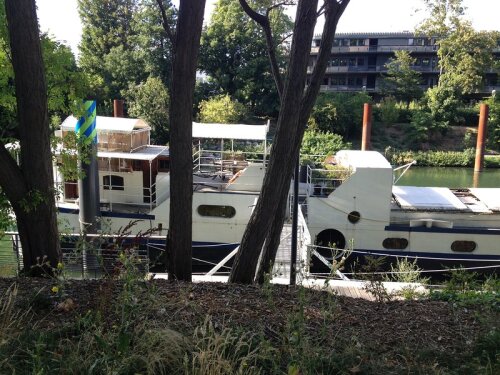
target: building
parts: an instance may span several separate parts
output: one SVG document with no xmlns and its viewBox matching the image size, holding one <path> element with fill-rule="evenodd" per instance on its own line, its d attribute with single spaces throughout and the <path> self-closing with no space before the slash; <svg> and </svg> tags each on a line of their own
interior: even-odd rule
<svg viewBox="0 0 500 375">
<path fill-rule="evenodd" d="M 336 92 L 350 92 L 365 91 L 371 94 L 376 94 L 380 92 L 380 84 L 383 73 L 387 71 L 385 64 L 394 56 L 394 52 L 398 50 L 408 50 L 416 60 L 413 68 L 422 74 L 421 88 L 425 90 L 437 84 L 439 75 L 436 38 L 416 37 L 413 33 L 407 32 L 399 33 L 340 33 L 336 34 L 321 90 Z M 486 74 L 486 83 L 479 94 L 485 95 L 500 89 L 500 84 L 497 73 L 491 71 Z M 311 74 L 318 55 L 321 35 L 317 35 L 313 39 L 308 69 L 308 73 Z M 495 52 L 500 58 L 500 48 Z"/>
</svg>

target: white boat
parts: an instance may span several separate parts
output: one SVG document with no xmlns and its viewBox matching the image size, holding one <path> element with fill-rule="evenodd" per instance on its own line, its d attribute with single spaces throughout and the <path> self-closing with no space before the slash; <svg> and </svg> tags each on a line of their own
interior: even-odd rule
<svg viewBox="0 0 500 375">
<path fill-rule="evenodd" d="M 358 260 L 367 255 L 392 257 L 401 256 L 419 259 L 419 264 L 428 269 L 461 265 L 467 267 L 489 267 L 500 264 L 500 189 L 459 189 L 394 186 L 394 171 L 390 164 L 380 153 L 372 151 L 340 151 L 335 158 L 336 164 L 326 171 L 309 170 L 306 183 L 301 185 L 308 229 L 311 235 L 312 271 L 329 271 L 324 264 L 348 250 L 352 251 L 351 260 Z M 193 222 L 193 265 L 215 264 L 239 244 L 259 194 L 265 172 L 267 125 L 193 124 L 193 138 L 200 140 L 194 149 Z M 163 248 L 169 217 L 169 152 L 167 147 L 155 146 L 149 144 L 149 126 L 140 120 L 97 116 L 100 204 L 101 202 L 102 227 L 108 233 L 116 233 L 132 221 L 138 220 L 132 233 L 154 231 L 149 240 L 155 248 Z M 76 182 L 65 181 L 56 165 L 57 184 L 64 187 L 58 203 L 61 231 L 79 233 L 78 208 Z M 203 151 L 202 139 L 211 139 L 223 144 L 224 140 L 244 140 L 264 143 L 264 154 L 252 160 L 230 151 Z M 77 119 L 69 116 L 62 125 L 58 135 L 74 131 Z"/>
<path fill-rule="evenodd" d="M 339 151 L 335 158 L 336 164 L 329 170 L 321 172 L 308 171 L 307 218 L 308 227 L 320 255 L 332 260 L 332 252 L 329 247 L 352 250 L 351 259 L 358 260 L 366 255 L 386 256 L 389 261 L 395 256 L 407 257 L 411 260 L 417 258 L 420 265 L 427 269 L 441 269 L 459 265 L 479 270 L 495 270 L 500 264 L 500 188 L 475 188 L 453 189 L 437 187 L 394 186 L 394 170 L 382 154 L 374 151 Z M 316 259 L 312 264 L 321 267 L 322 263 Z M 335 257 L 344 252 L 333 252 Z"/>
<path fill-rule="evenodd" d="M 194 266 L 217 262 L 238 245 L 260 191 L 265 170 L 268 125 L 247 125 L 205 124 L 193 123 L 193 138 L 199 141 L 193 148 L 194 165 L 193 204 L 193 246 Z M 150 128 L 143 120 L 97 116 L 96 122 L 98 143 L 98 165 L 101 218 L 101 231 L 110 234 L 117 233 L 134 221 L 135 225 L 131 228 L 132 234 L 149 232 L 148 245 L 152 248 L 163 249 L 168 227 L 170 199 L 169 194 L 169 147 L 150 145 Z M 60 168 L 61 156 L 55 166 L 56 183 L 61 192 L 57 203 L 59 215 L 60 230 L 64 233 L 80 233 L 78 191 L 78 182 L 65 180 Z M 239 141 L 263 143 L 264 153 L 243 155 L 233 151 L 203 150 L 202 144 L 207 138 L 223 146 L 224 140 Z M 67 133 L 74 132 L 77 118 L 70 116 L 63 122 L 57 136 L 64 138 Z"/>
</svg>

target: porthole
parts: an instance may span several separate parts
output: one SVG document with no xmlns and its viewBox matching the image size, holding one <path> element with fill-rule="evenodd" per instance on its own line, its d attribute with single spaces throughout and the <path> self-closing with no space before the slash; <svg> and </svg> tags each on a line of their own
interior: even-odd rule
<svg viewBox="0 0 500 375">
<path fill-rule="evenodd" d="M 403 249 L 407 248 L 408 244 L 408 240 L 404 238 L 388 238 L 384 239 L 383 244 L 382 244 L 385 249 Z"/>
<path fill-rule="evenodd" d="M 197 209 L 198 214 L 202 216 L 212 217 L 231 218 L 235 216 L 236 212 L 235 208 L 231 206 L 213 205 L 200 205 Z"/>
<path fill-rule="evenodd" d="M 361 216 L 359 212 L 357 211 L 353 211 L 348 214 L 348 221 L 354 224 L 358 222 L 360 220 Z"/>
<path fill-rule="evenodd" d="M 453 251 L 460 252 L 473 252 L 476 248 L 477 244 L 473 241 L 468 241 L 462 240 L 460 241 L 454 241 L 451 246 L 451 250 Z"/>
</svg>

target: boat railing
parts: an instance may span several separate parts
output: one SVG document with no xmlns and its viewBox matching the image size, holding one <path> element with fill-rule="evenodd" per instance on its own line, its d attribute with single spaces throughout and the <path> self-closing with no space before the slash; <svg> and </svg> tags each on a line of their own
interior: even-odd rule
<svg viewBox="0 0 500 375">
<path fill-rule="evenodd" d="M 351 176 L 353 170 L 337 166 L 326 169 L 317 169 L 307 165 L 307 176 L 306 180 L 307 188 L 307 196 L 328 196 L 346 180 Z"/>
<path fill-rule="evenodd" d="M 201 149 L 195 151 L 193 154 L 193 172 L 196 174 L 209 175 L 216 176 L 214 175 L 223 176 L 229 179 L 234 175 L 248 166 L 249 163 L 266 163 L 264 159 L 264 153 L 260 152 L 253 152 L 206 150 Z"/>
</svg>

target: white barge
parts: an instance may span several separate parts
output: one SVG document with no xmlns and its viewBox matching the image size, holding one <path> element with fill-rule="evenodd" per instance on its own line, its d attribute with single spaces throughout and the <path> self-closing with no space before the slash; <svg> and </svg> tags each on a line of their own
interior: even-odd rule
<svg viewBox="0 0 500 375">
<path fill-rule="evenodd" d="M 420 265 L 428 269 L 441 269 L 453 266 L 473 267 L 479 270 L 495 270 L 500 264 L 500 188 L 475 188 L 453 189 L 434 187 L 398 186 L 393 184 L 394 170 L 382 154 L 372 151 L 341 151 L 336 154 L 337 172 L 330 170 L 326 174 L 343 176 L 339 178 L 323 178 L 320 185 L 314 177 L 314 171 L 310 171 L 308 180 L 307 209 L 308 228 L 320 254 L 331 260 L 332 251 L 320 247 L 330 247 L 352 250 L 352 259 L 357 260 L 367 255 L 392 257 L 399 256 L 417 258 Z"/>
</svg>

